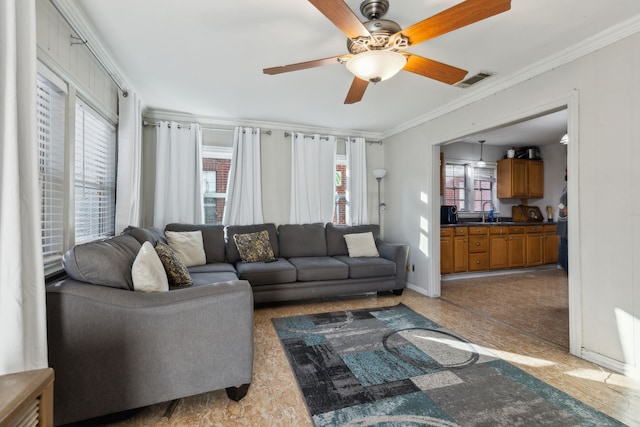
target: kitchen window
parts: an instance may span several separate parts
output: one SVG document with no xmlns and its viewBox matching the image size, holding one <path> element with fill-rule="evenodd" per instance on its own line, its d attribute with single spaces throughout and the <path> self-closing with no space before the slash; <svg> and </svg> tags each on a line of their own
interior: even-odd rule
<svg viewBox="0 0 640 427">
<path fill-rule="evenodd" d="M 496 165 L 489 164 L 484 167 L 473 166 L 466 161 L 445 161 L 445 205 L 455 205 L 459 212 L 478 213 L 482 212 L 482 207 L 485 202 L 492 204 L 496 207 Z"/>
</svg>

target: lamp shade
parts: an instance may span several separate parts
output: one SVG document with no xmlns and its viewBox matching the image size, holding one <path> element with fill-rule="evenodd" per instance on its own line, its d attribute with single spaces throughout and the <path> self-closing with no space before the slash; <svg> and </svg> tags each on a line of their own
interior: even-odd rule
<svg viewBox="0 0 640 427">
<path fill-rule="evenodd" d="M 379 179 L 383 178 L 386 174 L 387 171 L 384 169 L 375 169 L 373 170 L 372 171 L 372 175 L 375 177 L 373 178 Z"/>
<path fill-rule="evenodd" d="M 405 56 L 397 52 L 380 50 L 361 52 L 350 59 L 345 63 L 348 70 L 361 80 L 373 82 L 377 82 L 385 80 L 397 74 L 405 65 L 407 60 Z"/>
</svg>

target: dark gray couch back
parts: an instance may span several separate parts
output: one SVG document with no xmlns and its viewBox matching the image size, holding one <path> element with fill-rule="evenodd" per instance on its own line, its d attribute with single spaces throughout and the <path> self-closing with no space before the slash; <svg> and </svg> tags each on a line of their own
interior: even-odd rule
<svg viewBox="0 0 640 427">
<path fill-rule="evenodd" d="M 211 225 L 199 224 L 195 225 L 191 224 L 176 223 L 172 223 L 165 226 L 165 231 L 181 232 L 200 231 L 202 232 L 203 241 L 206 258 L 207 263 L 226 262 L 226 256 L 224 230 L 224 225 Z"/>
<path fill-rule="evenodd" d="M 236 234 L 243 234 L 257 232 L 267 230 L 269 234 L 269 238 L 273 252 L 277 259 L 280 255 L 277 231 L 274 223 L 270 223 L 268 224 L 244 225 L 227 226 L 226 230 L 227 238 L 227 261 L 234 264 L 240 261 L 241 258 L 233 237 Z"/>
<path fill-rule="evenodd" d="M 349 255 L 348 249 L 344 237 L 345 234 L 372 232 L 374 239 L 377 241 L 379 237 L 379 225 L 373 224 L 355 226 L 337 225 L 328 222 L 325 229 L 326 236 L 327 252 L 328 256 Z"/>
<path fill-rule="evenodd" d="M 279 226 L 278 231 L 280 251 L 280 256 L 285 258 L 313 256 L 327 256 L 327 248 L 324 225 L 320 223 L 313 224 L 288 224 Z"/>
<path fill-rule="evenodd" d="M 142 246 L 134 237 L 127 235 L 121 235 L 102 240 L 77 245 L 67 251 L 64 255 L 62 261 L 67 274 L 73 279 L 94 284 L 129 290 L 134 290 L 131 269 L 136 256 Z"/>
</svg>

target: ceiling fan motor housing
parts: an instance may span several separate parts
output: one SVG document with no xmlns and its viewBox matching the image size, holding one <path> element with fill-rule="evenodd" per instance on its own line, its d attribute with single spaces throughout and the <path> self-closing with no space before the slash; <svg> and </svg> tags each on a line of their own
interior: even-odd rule
<svg viewBox="0 0 640 427">
<path fill-rule="evenodd" d="M 389 6 L 388 0 L 364 0 L 360 6 L 360 10 L 363 16 L 370 20 L 375 20 L 379 19 L 387 13 Z"/>
</svg>

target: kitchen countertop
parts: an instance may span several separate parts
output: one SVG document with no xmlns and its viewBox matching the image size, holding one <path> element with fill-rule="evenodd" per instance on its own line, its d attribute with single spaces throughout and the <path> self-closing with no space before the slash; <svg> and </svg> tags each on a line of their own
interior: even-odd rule
<svg viewBox="0 0 640 427">
<path fill-rule="evenodd" d="M 524 226 L 547 225 L 556 225 L 556 222 L 516 222 L 510 221 L 490 222 L 472 221 L 470 222 L 466 221 L 464 222 L 460 222 L 456 224 L 441 224 L 441 227 L 457 227 L 472 226 L 470 227 L 479 226 Z"/>
</svg>

